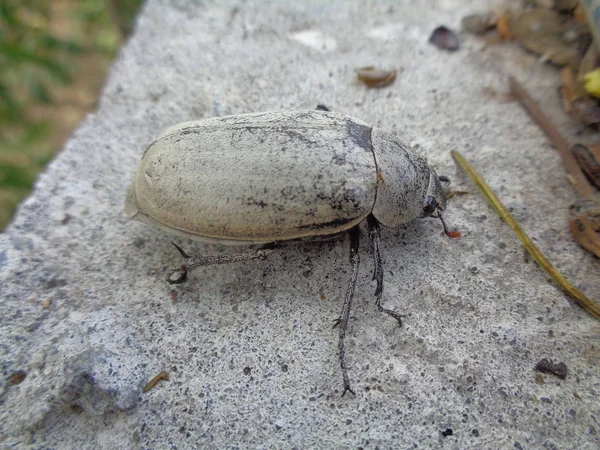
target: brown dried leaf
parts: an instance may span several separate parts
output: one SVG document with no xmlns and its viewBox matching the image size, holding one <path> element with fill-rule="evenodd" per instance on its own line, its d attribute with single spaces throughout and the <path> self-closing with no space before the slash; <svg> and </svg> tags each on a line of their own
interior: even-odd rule
<svg viewBox="0 0 600 450">
<path fill-rule="evenodd" d="M 578 23 L 586 23 L 587 21 L 586 19 L 584 10 L 580 4 L 574 9 L 573 16 L 574 20 Z"/>
<path fill-rule="evenodd" d="M 585 75 L 597 68 L 599 64 L 599 57 L 598 52 L 595 45 L 590 45 L 581 60 L 577 73 L 577 79 L 583 86 L 583 82 Z"/>
<path fill-rule="evenodd" d="M 23 382 L 27 375 L 27 373 L 26 372 L 22 370 L 18 370 L 9 376 L 9 380 L 12 384 L 17 385 Z"/>
<path fill-rule="evenodd" d="M 567 12 L 571 11 L 578 6 L 578 4 L 579 0 L 555 0 L 554 3 L 554 7 L 559 11 L 563 12 Z"/>
<path fill-rule="evenodd" d="M 584 97 L 574 101 L 571 106 L 571 114 L 584 125 L 595 125 L 600 123 L 600 107 L 597 101 L 590 97 Z"/>
<path fill-rule="evenodd" d="M 478 14 L 473 14 L 466 16 L 461 19 L 461 26 L 464 31 L 475 34 L 482 34 L 494 26 L 495 19 L 492 13 L 480 13 Z"/>
<path fill-rule="evenodd" d="M 542 8 L 538 8 L 513 15 L 510 20 L 510 27 L 520 45 L 526 49 L 541 56 L 546 59 L 559 66 L 570 65 L 575 65 L 578 60 L 578 55 L 575 46 L 567 44 L 563 39 L 564 26 L 558 14 L 554 11 Z"/>
<path fill-rule="evenodd" d="M 355 71 L 359 80 L 365 84 L 370 87 L 376 87 L 378 88 L 387 86 L 391 84 L 396 79 L 397 75 L 397 70 L 386 70 L 378 69 L 373 66 L 368 66 L 360 68 Z"/>
<path fill-rule="evenodd" d="M 499 35 L 502 39 L 508 40 L 512 38 L 513 34 L 510 27 L 510 17 L 508 14 L 504 14 L 499 16 L 496 22 L 496 28 Z"/>
<path fill-rule="evenodd" d="M 582 83 L 576 79 L 575 71 L 570 67 L 566 66 L 562 68 L 560 73 L 561 77 L 561 86 L 560 90 L 563 101 L 564 109 L 571 114 L 573 111 L 573 103 L 578 100 L 587 96 L 587 93 Z"/>
<path fill-rule="evenodd" d="M 600 143 L 586 145 L 580 144 L 575 144 L 571 149 L 578 163 L 590 181 L 596 188 L 600 189 Z"/>
<path fill-rule="evenodd" d="M 582 246 L 586 250 L 593 254 L 600 259 L 600 235 L 595 230 L 594 222 L 584 215 L 580 214 L 569 220 L 569 228 L 572 235 L 578 244 Z"/>
<path fill-rule="evenodd" d="M 535 370 L 545 373 L 552 374 L 562 379 L 565 379 L 567 375 L 567 365 L 563 362 L 558 363 L 554 363 L 550 360 L 543 358 L 535 366 Z"/>
<path fill-rule="evenodd" d="M 434 30 L 428 42 L 441 49 L 452 51 L 458 50 L 459 46 L 459 42 L 457 37 L 453 31 L 448 28 L 444 26 L 440 26 Z"/>
<path fill-rule="evenodd" d="M 159 381 L 164 380 L 168 380 L 169 378 L 169 374 L 165 371 L 161 371 L 161 372 L 151 379 L 144 387 L 142 391 L 144 393 L 146 393 L 152 389 Z"/>
</svg>

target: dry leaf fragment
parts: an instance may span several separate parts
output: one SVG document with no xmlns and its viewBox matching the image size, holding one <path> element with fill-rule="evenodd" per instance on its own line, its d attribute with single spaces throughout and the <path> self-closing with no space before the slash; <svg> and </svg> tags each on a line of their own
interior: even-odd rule
<svg viewBox="0 0 600 450">
<path fill-rule="evenodd" d="M 590 144 L 586 145 L 580 144 L 575 144 L 571 150 L 580 166 L 590 181 L 596 188 L 600 189 L 600 143 Z"/>
<path fill-rule="evenodd" d="M 482 34 L 494 26 L 495 20 L 493 14 L 489 13 L 480 13 L 478 14 L 473 14 L 463 17 L 461 21 L 461 25 L 462 29 L 470 33 L 477 34 Z"/>
<path fill-rule="evenodd" d="M 574 109 L 573 104 L 578 100 L 588 96 L 583 85 L 577 78 L 575 72 L 571 67 L 566 66 L 562 68 L 560 73 L 561 77 L 561 86 L 560 90 L 563 101 L 563 105 L 566 112 L 573 113 Z"/>
<path fill-rule="evenodd" d="M 564 26 L 558 14 L 554 11 L 542 8 L 537 8 L 532 10 L 513 15 L 510 20 L 510 29 L 521 46 L 528 50 L 541 56 L 545 59 L 559 66 L 570 65 L 575 65 L 578 60 L 578 55 L 575 46 L 566 43 L 563 38 Z"/>
<path fill-rule="evenodd" d="M 573 16 L 574 20 L 578 23 L 586 23 L 586 18 L 584 10 L 580 4 L 574 9 Z"/>
<path fill-rule="evenodd" d="M 49 309 L 54 299 L 52 296 L 43 300 L 41 304 L 43 309 Z"/>
<path fill-rule="evenodd" d="M 150 380 L 144 387 L 142 392 L 145 393 L 152 389 L 159 381 L 163 380 L 167 380 L 169 379 L 169 375 L 166 371 L 162 371 Z"/>
<path fill-rule="evenodd" d="M 587 126 L 594 126 L 600 123 L 600 107 L 597 100 L 588 97 L 584 97 L 573 102 L 571 114 L 581 123 Z"/>
<path fill-rule="evenodd" d="M 507 40 L 512 38 L 513 34 L 510 28 L 510 17 L 508 14 L 504 14 L 499 16 L 496 22 L 496 28 L 499 36 L 503 39 Z"/>
<path fill-rule="evenodd" d="M 26 372 L 22 370 L 18 370 L 13 373 L 9 376 L 9 380 L 12 384 L 17 385 L 23 382 L 27 375 L 27 373 Z"/>
<path fill-rule="evenodd" d="M 356 73 L 359 80 L 365 84 L 370 87 L 384 87 L 390 85 L 396 78 L 397 74 L 397 70 L 386 70 L 378 69 L 373 66 L 361 67 L 363 68 L 356 69 Z"/>
<path fill-rule="evenodd" d="M 448 28 L 444 26 L 440 26 L 434 30 L 428 42 L 441 49 L 452 51 L 458 50 L 459 46 L 459 42 L 457 37 L 453 31 Z"/>
<path fill-rule="evenodd" d="M 572 235 L 578 244 L 586 250 L 593 254 L 600 259 L 600 236 L 594 229 L 594 224 L 589 218 L 584 215 L 578 215 L 569 220 L 569 228 Z"/>
<path fill-rule="evenodd" d="M 579 0 L 554 0 L 554 7 L 559 11 L 563 12 L 567 12 L 571 11 L 577 7 L 578 5 Z"/>
<path fill-rule="evenodd" d="M 535 366 L 535 370 L 545 373 L 552 374 L 562 379 L 565 379 L 567 375 L 567 365 L 563 362 L 558 363 L 554 363 L 550 360 L 543 358 Z"/>
</svg>

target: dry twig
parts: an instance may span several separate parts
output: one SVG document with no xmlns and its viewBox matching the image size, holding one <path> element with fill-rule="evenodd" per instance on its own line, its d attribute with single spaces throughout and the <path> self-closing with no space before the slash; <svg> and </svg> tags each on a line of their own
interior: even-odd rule
<svg viewBox="0 0 600 450">
<path fill-rule="evenodd" d="M 594 201 L 595 194 L 593 189 L 586 179 L 583 173 L 571 151 L 568 144 L 556 127 L 543 112 L 539 106 L 523 87 L 512 75 L 509 79 L 509 85 L 512 92 L 527 110 L 531 116 L 547 135 L 558 152 L 565 167 L 569 178 L 579 195 L 585 200 Z"/>
<path fill-rule="evenodd" d="M 473 182 L 500 216 L 513 230 L 521 241 L 525 249 L 552 278 L 559 287 L 570 297 L 574 300 L 593 317 L 600 319 L 600 307 L 597 303 L 586 296 L 568 281 L 548 260 L 535 245 L 512 216 L 506 209 L 491 189 L 469 162 L 457 151 L 452 151 L 451 154 L 459 166 L 466 172 Z"/>
</svg>

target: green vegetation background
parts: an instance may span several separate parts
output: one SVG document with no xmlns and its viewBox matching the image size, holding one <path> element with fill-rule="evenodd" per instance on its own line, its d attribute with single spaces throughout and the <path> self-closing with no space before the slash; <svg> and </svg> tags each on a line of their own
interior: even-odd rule
<svg viewBox="0 0 600 450">
<path fill-rule="evenodd" d="M 60 122 L 59 108 L 73 99 L 72 95 L 76 89 L 91 91 L 92 103 L 98 94 L 111 61 L 123 40 L 131 30 L 141 0 L 0 0 L 0 231 L 9 222 L 16 207 L 29 192 L 38 174 L 59 149 L 72 129 L 71 124 L 62 134 L 56 131 L 65 128 Z M 82 68 L 91 64 L 92 68 L 85 74 Z M 79 121 L 87 110 L 73 120 Z"/>
</svg>

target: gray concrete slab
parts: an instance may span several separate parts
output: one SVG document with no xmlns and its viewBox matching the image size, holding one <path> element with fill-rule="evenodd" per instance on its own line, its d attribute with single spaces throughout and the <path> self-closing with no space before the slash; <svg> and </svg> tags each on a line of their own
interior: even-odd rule
<svg viewBox="0 0 600 450">
<path fill-rule="evenodd" d="M 558 72 L 510 43 L 485 48 L 481 40 L 463 34 L 459 52 L 442 52 L 427 43 L 430 32 L 441 23 L 457 29 L 462 16 L 489 7 L 493 2 L 460 1 L 200 2 L 150 0 L 140 13 L 136 31 L 116 61 L 96 113 L 87 118 L 39 180 L 34 191 L 0 239 L 1 332 L 0 441 L 4 448 L 308 448 L 599 448 L 600 324 L 562 294 L 532 262 L 524 262 L 521 244 L 453 165 L 448 151 L 458 149 L 472 160 L 541 248 L 570 280 L 593 298 L 600 298 L 598 262 L 573 243 L 567 230 L 568 206 L 576 200 L 556 153 L 518 104 L 503 102 L 508 73 L 520 78 L 569 137 L 579 129 L 563 112 L 557 94 Z M 180 262 L 168 236 L 144 224 L 128 222 L 123 212 L 124 193 L 145 148 L 165 127 L 184 120 L 256 111 L 313 108 L 320 102 L 393 132 L 415 147 L 456 186 L 474 193 L 451 201 L 445 219 L 464 236 L 458 241 L 444 237 L 438 220 L 421 220 L 396 230 L 384 229 L 385 305 L 407 314 L 403 329 L 375 310 L 371 266 L 368 241 L 361 243 L 362 263 L 348 338 L 348 360 L 356 397 L 340 397 L 342 384 L 337 358 L 337 334 L 330 326 L 339 313 L 349 272 L 347 238 L 322 244 L 292 246 L 264 261 L 199 269 L 185 286 L 173 288 L 163 281 L 168 268 Z M 377 91 L 354 82 L 354 68 L 367 65 L 402 68 L 394 85 Z M 566 362 L 569 372 L 565 381 L 545 375 L 545 385 L 536 384 L 533 366 L 543 357 Z M 216 253 L 230 250 L 178 240 L 190 253 Z M 164 369 L 171 376 L 145 395 L 141 390 L 149 379 Z M 9 383 L 8 377 L 21 369 L 28 375 L 20 385 Z"/>
</svg>

